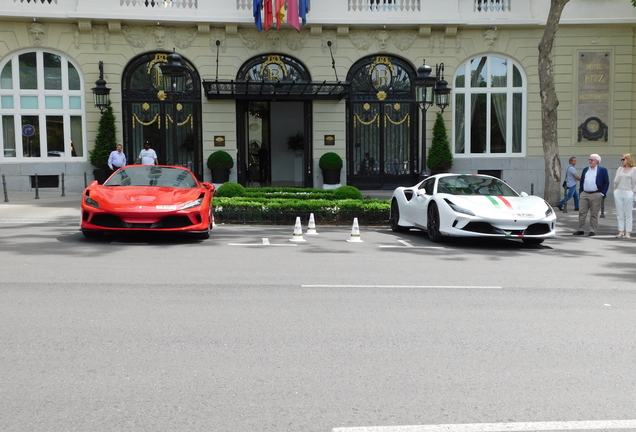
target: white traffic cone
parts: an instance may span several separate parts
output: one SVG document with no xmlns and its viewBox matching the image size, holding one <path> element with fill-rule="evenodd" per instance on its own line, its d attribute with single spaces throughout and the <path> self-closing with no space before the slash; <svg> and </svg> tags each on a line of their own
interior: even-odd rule
<svg viewBox="0 0 636 432">
<path fill-rule="evenodd" d="M 315 225 L 314 215 L 312 212 L 310 215 L 307 232 L 305 233 L 308 235 L 318 235 Z"/>
<path fill-rule="evenodd" d="M 290 240 L 292 242 L 304 242 L 307 241 L 303 239 L 303 237 L 301 223 L 300 217 L 297 217 L 296 219 L 293 236 Z"/>
<path fill-rule="evenodd" d="M 351 235 L 349 240 L 346 241 L 350 242 L 363 242 L 360 237 L 360 235 L 358 221 L 357 217 L 354 219 L 352 228 Z"/>
</svg>

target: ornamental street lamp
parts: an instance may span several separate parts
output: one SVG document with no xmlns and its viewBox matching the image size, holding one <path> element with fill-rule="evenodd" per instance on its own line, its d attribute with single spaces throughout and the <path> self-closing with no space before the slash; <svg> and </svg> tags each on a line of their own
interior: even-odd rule
<svg viewBox="0 0 636 432">
<path fill-rule="evenodd" d="M 99 73 L 99 78 L 95 83 L 96 86 L 92 89 L 94 100 L 94 106 L 98 108 L 102 113 L 110 103 L 109 95 L 111 89 L 106 87 L 106 82 L 103 77 L 103 61 L 99 61 L 98 65 L 100 74 Z"/>
<path fill-rule="evenodd" d="M 444 63 L 436 65 L 436 75 L 431 77 L 432 68 L 424 63 L 417 71 L 417 75 L 413 80 L 413 85 L 415 89 L 415 101 L 419 106 L 422 112 L 422 134 L 421 149 L 422 155 L 421 170 L 420 177 L 426 177 L 426 112 L 434 103 L 443 111 L 450 103 L 450 98 L 451 88 L 448 87 L 448 83 L 444 79 Z"/>
</svg>

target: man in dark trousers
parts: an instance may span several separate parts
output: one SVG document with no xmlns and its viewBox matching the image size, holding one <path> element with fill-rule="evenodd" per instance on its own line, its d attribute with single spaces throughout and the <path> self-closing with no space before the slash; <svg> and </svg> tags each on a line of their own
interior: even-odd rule
<svg viewBox="0 0 636 432">
<path fill-rule="evenodd" d="M 579 226 L 578 230 L 572 234 L 577 235 L 584 235 L 584 229 L 586 222 L 588 210 L 590 213 L 590 227 L 589 236 L 594 236 L 597 229 L 598 220 L 603 198 L 606 195 L 610 185 L 608 170 L 600 166 L 601 158 L 598 154 L 592 154 L 589 158 L 589 167 L 585 168 L 581 174 L 580 187 Z"/>
</svg>

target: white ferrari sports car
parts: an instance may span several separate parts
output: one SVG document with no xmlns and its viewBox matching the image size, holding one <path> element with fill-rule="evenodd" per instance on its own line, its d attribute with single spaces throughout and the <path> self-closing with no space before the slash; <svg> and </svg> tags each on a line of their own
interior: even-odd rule
<svg viewBox="0 0 636 432">
<path fill-rule="evenodd" d="M 497 178 L 485 175 L 445 173 L 431 176 L 412 187 L 399 187 L 393 193 L 390 211 L 390 220 L 392 231 L 401 232 L 414 228 L 426 230 L 431 241 L 439 241 L 445 236 L 466 237 L 517 238 L 529 244 L 540 244 L 547 238 L 555 238 L 556 215 L 552 207 L 542 198 L 535 196 L 529 196 L 523 191 L 520 195 L 504 182 Z"/>
</svg>

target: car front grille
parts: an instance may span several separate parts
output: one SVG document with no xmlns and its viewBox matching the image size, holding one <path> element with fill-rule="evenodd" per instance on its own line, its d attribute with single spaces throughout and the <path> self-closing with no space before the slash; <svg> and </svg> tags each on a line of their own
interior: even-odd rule
<svg viewBox="0 0 636 432">
<path fill-rule="evenodd" d="M 551 230 L 549 224 L 543 223 L 538 223 L 530 225 L 524 230 L 504 230 L 496 227 L 486 222 L 469 222 L 462 230 L 472 232 L 483 234 L 502 235 L 541 235 L 549 233 Z"/>
<path fill-rule="evenodd" d="M 144 223 L 126 222 L 114 215 L 106 214 L 97 214 L 88 222 L 93 225 L 105 228 L 117 228 L 140 229 L 170 229 L 187 227 L 193 225 L 189 217 L 185 216 L 168 216 L 154 223 Z"/>
</svg>

